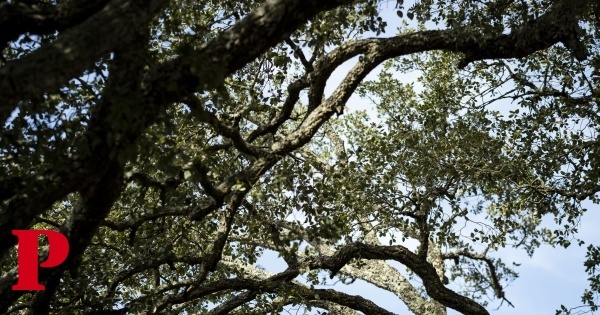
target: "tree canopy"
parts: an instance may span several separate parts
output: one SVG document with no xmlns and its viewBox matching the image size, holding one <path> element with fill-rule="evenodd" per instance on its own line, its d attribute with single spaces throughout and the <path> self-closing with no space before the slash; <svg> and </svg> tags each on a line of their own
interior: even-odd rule
<svg viewBox="0 0 600 315">
<path fill-rule="evenodd" d="M 450 308 L 464 314 L 489 314 L 488 303 L 511 305 L 503 289 L 517 277 L 518 266 L 499 257 L 503 247 L 514 247 L 532 255 L 542 243 L 559 247 L 584 246 L 577 233 L 586 201 L 599 202 L 600 175 L 598 94 L 600 90 L 600 3 L 595 0 L 486 0 L 478 1 L 436 0 L 404 1 L 338 0 L 199 1 L 177 0 L 0 0 L 0 205 L 0 314 L 277 314 L 292 307 L 323 314 L 395 314 L 363 296 L 347 294 L 337 289 L 358 279 L 394 294 L 413 314 L 445 314 Z M 39 271 L 45 291 L 12 291 L 17 278 L 15 229 L 52 229 L 62 232 L 70 242 L 69 256 L 61 266 Z M 595 310 L 600 287 L 600 247 L 586 243 L 590 287 L 581 289 L 583 308 L 556 305 L 559 314 Z M 283 271 L 266 270 L 258 262 L 263 254 L 276 252 Z M 353 94 L 367 111 L 350 111 L 347 105 Z M 352 69 L 338 76 L 334 71 L 350 63 Z"/>
</svg>

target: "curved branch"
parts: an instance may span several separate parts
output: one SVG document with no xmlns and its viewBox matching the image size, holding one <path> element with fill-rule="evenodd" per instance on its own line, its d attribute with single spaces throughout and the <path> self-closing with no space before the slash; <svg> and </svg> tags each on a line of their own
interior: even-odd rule
<svg viewBox="0 0 600 315">
<path fill-rule="evenodd" d="M 187 98 L 185 102 L 189 107 L 193 116 L 200 121 L 208 124 L 213 127 L 216 133 L 230 139 L 233 145 L 241 152 L 256 157 L 263 156 L 267 153 L 258 148 L 251 145 L 243 139 L 238 128 L 228 126 L 222 122 L 220 120 L 215 114 L 205 109 L 201 101 L 194 96 Z"/>
<path fill-rule="evenodd" d="M 141 272 L 151 269 L 153 269 L 165 264 L 184 263 L 190 265 L 195 265 L 200 264 L 204 262 L 204 257 L 197 257 L 187 256 L 179 257 L 175 256 L 172 252 L 166 250 L 160 257 L 154 258 L 148 261 L 143 261 L 140 265 L 128 270 L 121 272 L 117 277 L 110 285 L 105 295 L 108 298 L 112 298 L 119 284 Z"/>
<path fill-rule="evenodd" d="M 394 314 L 378 306 L 371 301 L 359 296 L 354 296 L 328 289 L 312 289 L 289 282 L 296 277 L 300 272 L 296 269 L 290 269 L 263 280 L 247 279 L 224 279 L 205 284 L 192 290 L 172 296 L 169 303 L 177 304 L 196 299 L 218 292 L 233 290 L 248 290 L 258 292 L 276 292 L 280 290 L 292 291 L 304 298 L 310 300 L 326 300 L 361 311 L 365 314 L 382 315 L 394 315 Z"/>
<path fill-rule="evenodd" d="M 222 315 L 229 314 L 236 308 L 240 306 L 253 300 L 260 292 L 256 290 L 250 290 L 240 294 L 230 299 L 216 307 L 210 311 L 205 314 L 208 315 Z"/>
<path fill-rule="evenodd" d="M 444 305 L 465 314 L 482 315 L 489 315 L 486 309 L 474 301 L 459 294 L 445 287 L 440 278 L 435 268 L 429 263 L 403 246 L 382 246 L 370 245 L 359 243 L 354 243 L 342 247 L 334 255 L 325 257 L 314 257 L 309 259 L 308 264 L 311 269 L 327 269 L 331 271 L 331 278 L 343 267 L 353 259 L 364 259 L 395 260 L 405 265 L 422 279 L 425 288 L 429 296 Z"/>
<path fill-rule="evenodd" d="M 288 120 L 292 113 L 295 105 L 300 98 L 300 92 L 308 86 L 308 81 L 303 77 L 295 82 L 291 83 L 287 88 L 288 95 L 276 117 L 274 118 L 267 124 L 259 126 L 258 128 L 251 132 L 247 139 L 247 142 L 251 143 L 259 137 L 268 133 L 274 134 L 282 124 Z"/>
</svg>

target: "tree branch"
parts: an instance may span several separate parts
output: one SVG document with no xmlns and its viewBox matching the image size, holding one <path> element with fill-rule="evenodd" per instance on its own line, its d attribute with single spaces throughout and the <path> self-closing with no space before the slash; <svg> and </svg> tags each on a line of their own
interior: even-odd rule
<svg viewBox="0 0 600 315">
<path fill-rule="evenodd" d="M 307 263 L 311 269 L 327 269 L 331 271 L 331 278 L 343 267 L 353 259 L 365 259 L 394 260 L 402 263 L 421 278 L 429 296 L 444 305 L 464 314 L 483 315 L 489 315 L 486 309 L 474 301 L 459 294 L 445 287 L 441 281 L 436 269 L 429 263 L 422 260 L 421 257 L 402 246 L 378 246 L 359 243 L 354 243 L 342 247 L 334 255 L 326 257 L 312 257 Z"/>
<path fill-rule="evenodd" d="M 53 42 L 44 46 L 21 59 L 10 61 L 0 69 L 0 123 L 2 127 L 20 101 L 45 93 L 56 91 L 70 79 L 79 75 L 101 57 L 112 51 L 118 46 L 129 42 L 141 28 L 145 28 L 149 22 L 169 1 L 165 0 L 155 0 L 144 2 L 137 0 L 112 0 L 98 12 L 76 27 L 65 31 Z"/>
<path fill-rule="evenodd" d="M 30 33 L 41 35 L 51 34 L 58 31 L 62 31 L 81 23 L 104 7 L 108 2 L 108 0 L 81 0 L 83 1 L 70 2 L 67 4 L 49 5 L 45 3 L 35 4 L 30 4 L 18 1 L 0 3 L 0 52 L 4 49 L 10 41 L 14 41 L 18 39 L 21 34 Z"/>
</svg>

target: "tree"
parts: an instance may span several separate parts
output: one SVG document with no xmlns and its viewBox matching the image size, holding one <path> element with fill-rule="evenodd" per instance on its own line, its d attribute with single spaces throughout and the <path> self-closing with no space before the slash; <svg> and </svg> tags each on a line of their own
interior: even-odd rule
<svg viewBox="0 0 600 315">
<path fill-rule="evenodd" d="M 448 307 L 464 314 L 486 314 L 487 296 L 509 303 L 502 287 L 516 276 L 515 270 L 496 256 L 497 249 L 510 245 L 532 253 L 540 243 L 569 246 L 575 239 L 583 200 L 598 202 L 600 168 L 597 159 L 598 2 L 590 0 L 528 1 L 422 1 L 412 4 L 360 0 L 214 1 L 160 0 L 0 1 L 0 119 L 3 127 L 0 142 L 0 264 L 0 311 L 4 313 L 134 314 L 159 313 L 258 314 L 275 313 L 295 305 L 336 314 L 391 314 L 363 297 L 314 286 L 335 279 L 346 283 L 361 279 L 397 295 L 414 314 L 445 314 Z M 12 229 L 49 228 L 63 232 L 72 246 L 65 264 L 39 273 L 45 292 L 11 291 L 16 279 L 16 252 Z M 380 113 L 378 119 L 345 111 L 348 100 L 356 91 Z M 278 252 L 287 269 L 276 274 L 260 268 L 256 261 L 266 249 Z M 592 282 L 582 301 L 595 308 L 597 248 L 590 245 L 588 265 Z M 338 67 L 351 59 L 356 63 L 330 95 L 325 95 L 325 85 Z M 416 22 L 384 37 L 390 11 Z M 402 83 L 397 75 L 413 71 L 421 73 L 419 86 Z M 499 102 L 512 111 L 504 114 L 492 109 Z M 556 226 L 542 225 L 543 217 L 555 218 Z M 367 74 L 377 69 L 378 79 L 365 81 Z M 401 263 L 405 270 L 387 262 Z"/>
</svg>

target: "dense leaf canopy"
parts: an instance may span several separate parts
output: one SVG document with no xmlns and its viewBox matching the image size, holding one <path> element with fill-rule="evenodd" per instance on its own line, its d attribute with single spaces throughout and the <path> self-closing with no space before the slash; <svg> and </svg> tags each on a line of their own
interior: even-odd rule
<svg viewBox="0 0 600 315">
<path fill-rule="evenodd" d="M 364 297 L 336 290 L 358 278 L 397 296 L 413 314 L 445 314 L 449 308 L 464 314 L 488 314 L 488 303 L 511 305 L 503 288 L 517 277 L 518 267 L 498 254 L 506 246 L 532 253 L 542 244 L 557 246 L 583 245 L 576 234 L 584 209 L 581 201 L 600 202 L 600 121 L 598 99 L 600 76 L 600 2 L 593 0 L 397 1 L 343 0 L 195 1 L 184 0 L 3 0 L 0 9 L 0 314 L 274 314 L 293 309 L 332 314 L 395 314 Z M 17 278 L 15 229 L 52 229 L 62 232 L 70 242 L 70 256 L 59 267 L 40 270 L 44 291 L 12 291 Z M 600 286 L 600 248 L 588 243 L 589 289 L 582 288 L 584 308 L 555 307 L 564 314 L 595 309 Z M 258 262 L 265 253 L 277 253 L 282 272 L 265 269 Z M 354 94 L 359 104 L 365 111 L 351 111 L 347 103 Z M 344 74 L 333 71 L 352 65 Z"/>
</svg>

